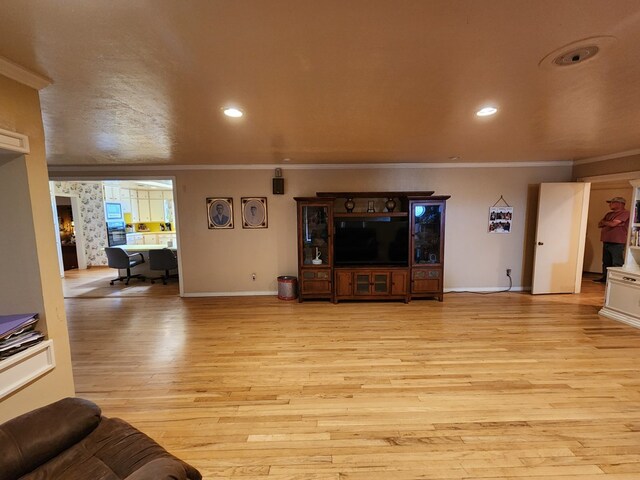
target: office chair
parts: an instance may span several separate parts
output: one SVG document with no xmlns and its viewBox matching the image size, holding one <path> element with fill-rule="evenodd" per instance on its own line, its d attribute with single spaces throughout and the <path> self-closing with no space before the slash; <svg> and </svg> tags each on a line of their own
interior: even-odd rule
<svg viewBox="0 0 640 480">
<path fill-rule="evenodd" d="M 179 273 L 170 274 L 170 270 L 174 270 L 178 268 L 177 258 L 172 250 L 165 248 L 164 249 L 150 250 L 149 253 L 149 262 L 151 270 L 155 270 L 164 271 L 164 275 L 157 277 L 152 277 L 151 283 L 155 283 L 155 280 L 162 279 L 163 284 L 166 285 L 169 278 L 177 278 Z"/>
<path fill-rule="evenodd" d="M 131 278 L 137 278 L 143 281 L 146 279 L 142 274 L 131 274 L 131 268 L 146 262 L 142 253 L 128 254 L 122 249 L 118 247 L 106 247 L 105 251 L 108 261 L 108 265 L 110 268 L 121 269 L 126 269 L 127 273 L 125 276 L 120 276 L 110 281 L 110 285 L 114 285 L 114 281 L 121 281 L 126 280 L 124 284 L 128 285 Z"/>
</svg>

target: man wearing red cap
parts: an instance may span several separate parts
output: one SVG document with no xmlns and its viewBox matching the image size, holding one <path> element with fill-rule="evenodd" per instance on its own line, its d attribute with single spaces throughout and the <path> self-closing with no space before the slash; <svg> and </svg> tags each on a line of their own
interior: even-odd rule
<svg viewBox="0 0 640 480">
<path fill-rule="evenodd" d="M 602 254 L 603 267 L 602 278 L 593 281 L 597 282 L 606 283 L 607 267 L 618 267 L 623 265 L 624 261 L 624 252 L 627 239 L 627 235 L 630 215 L 629 211 L 625 209 L 626 200 L 621 197 L 615 197 L 608 201 L 610 210 L 598 224 L 601 229 L 601 240 L 603 243 L 603 256 Z"/>
</svg>

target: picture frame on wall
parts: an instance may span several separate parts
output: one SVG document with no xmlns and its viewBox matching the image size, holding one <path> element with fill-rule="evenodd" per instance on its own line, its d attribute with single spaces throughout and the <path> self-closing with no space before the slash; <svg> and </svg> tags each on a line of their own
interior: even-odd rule
<svg viewBox="0 0 640 480">
<path fill-rule="evenodd" d="M 230 229 L 234 228 L 233 221 L 233 198 L 217 197 L 209 197 L 206 199 L 207 209 L 208 229 Z"/>
<path fill-rule="evenodd" d="M 511 233 L 512 222 L 513 218 L 513 207 L 498 207 L 494 206 L 490 207 L 488 233 L 495 234 L 507 234 Z"/>
<path fill-rule="evenodd" d="M 251 229 L 264 228 L 268 228 L 267 197 L 241 197 L 242 223 L 243 228 Z"/>
</svg>

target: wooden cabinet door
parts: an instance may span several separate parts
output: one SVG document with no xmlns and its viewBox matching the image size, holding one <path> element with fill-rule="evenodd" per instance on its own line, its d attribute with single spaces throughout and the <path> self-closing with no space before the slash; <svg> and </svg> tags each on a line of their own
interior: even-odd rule
<svg viewBox="0 0 640 480">
<path fill-rule="evenodd" d="M 150 218 L 152 222 L 165 222 L 164 200 L 160 199 L 149 199 L 150 211 Z"/>
<path fill-rule="evenodd" d="M 144 235 L 143 236 L 144 245 L 154 245 L 158 244 L 158 239 L 157 234 L 149 233 L 148 233 Z"/>
<path fill-rule="evenodd" d="M 149 222 L 151 221 L 149 200 L 145 198 L 138 198 L 138 213 L 140 222 Z"/>
<path fill-rule="evenodd" d="M 378 295 L 382 296 L 390 294 L 390 273 L 382 271 L 356 271 L 353 273 L 354 281 L 353 295 L 358 296 L 374 296 Z"/>
<path fill-rule="evenodd" d="M 338 271 L 336 274 L 336 296 L 351 296 L 353 293 L 353 285 L 352 283 L 353 273 L 349 271 Z"/>
<path fill-rule="evenodd" d="M 354 272 L 353 276 L 354 278 L 354 282 L 353 295 L 369 295 L 371 290 L 370 287 L 370 274 L 361 272 Z"/>
<path fill-rule="evenodd" d="M 390 272 L 372 272 L 370 276 L 371 280 L 371 295 L 388 295 L 390 292 Z"/>
<path fill-rule="evenodd" d="M 140 221 L 139 210 L 138 200 L 137 197 L 132 197 L 130 201 L 131 220 L 133 223 L 137 223 Z"/>
<path fill-rule="evenodd" d="M 391 274 L 391 295 L 405 295 L 407 292 L 407 271 L 393 271 Z"/>
</svg>

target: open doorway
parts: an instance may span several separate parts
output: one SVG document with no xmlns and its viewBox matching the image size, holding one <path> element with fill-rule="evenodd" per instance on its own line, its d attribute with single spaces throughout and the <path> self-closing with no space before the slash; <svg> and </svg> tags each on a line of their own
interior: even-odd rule
<svg viewBox="0 0 640 480">
<path fill-rule="evenodd" d="M 78 268 L 78 260 L 76 238 L 75 225 L 73 212 L 70 197 L 64 197 L 56 196 L 56 210 L 58 221 L 58 231 L 60 239 L 61 251 L 61 255 L 63 263 L 63 271 L 66 271 Z"/>
<path fill-rule="evenodd" d="M 85 252 L 85 237 L 81 230 L 77 228 L 77 224 L 82 222 L 80 199 L 76 196 L 62 194 L 60 195 L 55 195 L 55 214 L 58 238 L 57 245 L 59 250 L 60 270 L 63 277 L 68 270 L 79 269 L 83 270 L 87 268 L 87 264 Z"/>
<path fill-rule="evenodd" d="M 155 290 L 162 290 L 163 295 L 168 293 L 176 295 L 182 291 L 178 273 L 179 268 L 171 269 L 172 279 L 162 279 L 166 272 L 153 268 L 149 259 L 151 250 L 172 250 L 179 265 L 178 236 L 178 227 L 174 197 L 174 182 L 172 178 L 158 179 L 140 178 L 142 179 L 110 180 L 53 181 L 53 190 L 56 200 L 56 218 L 59 224 L 61 257 L 65 270 L 64 278 L 65 296 L 70 297 L 85 296 L 90 297 L 159 294 Z M 128 284 L 120 282 L 109 283 L 115 278 L 126 274 L 126 270 L 110 266 L 106 253 L 108 247 L 120 248 L 128 254 L 144 257 L 145 261 L 130 272 L 143 275 L 148 281 L 131 280 Z M 74 268 L 73 246 L 76 253 L 78 266 Z M 81 237 L 85 241 L 82 247 L 78 241 Z M 78 213 L 73 209 L 74 201 L 78 207 Z M 84 255 L 84 272 L 81 260 Z M 152 284 L 151 278 L 159 280 Z"/>
<path fill-rule="evenodd" d="M 583 269 L 583 273 L 587 276 L 595 278 L 602 276 L 602 244 L 600 240 L 600 228 L 598 228 L 598 223 L 609 210 L 608 204 L 605 202 L 615 197 L 623 197 L 627 200 L 626 208 L 630 209 L 633 196 L 633 189 L 628 180 L 608 181 L 596 181 L 592 179 L 591 195 L 589 203 L 589 211 L 588 216 Z"/>
</svg>

